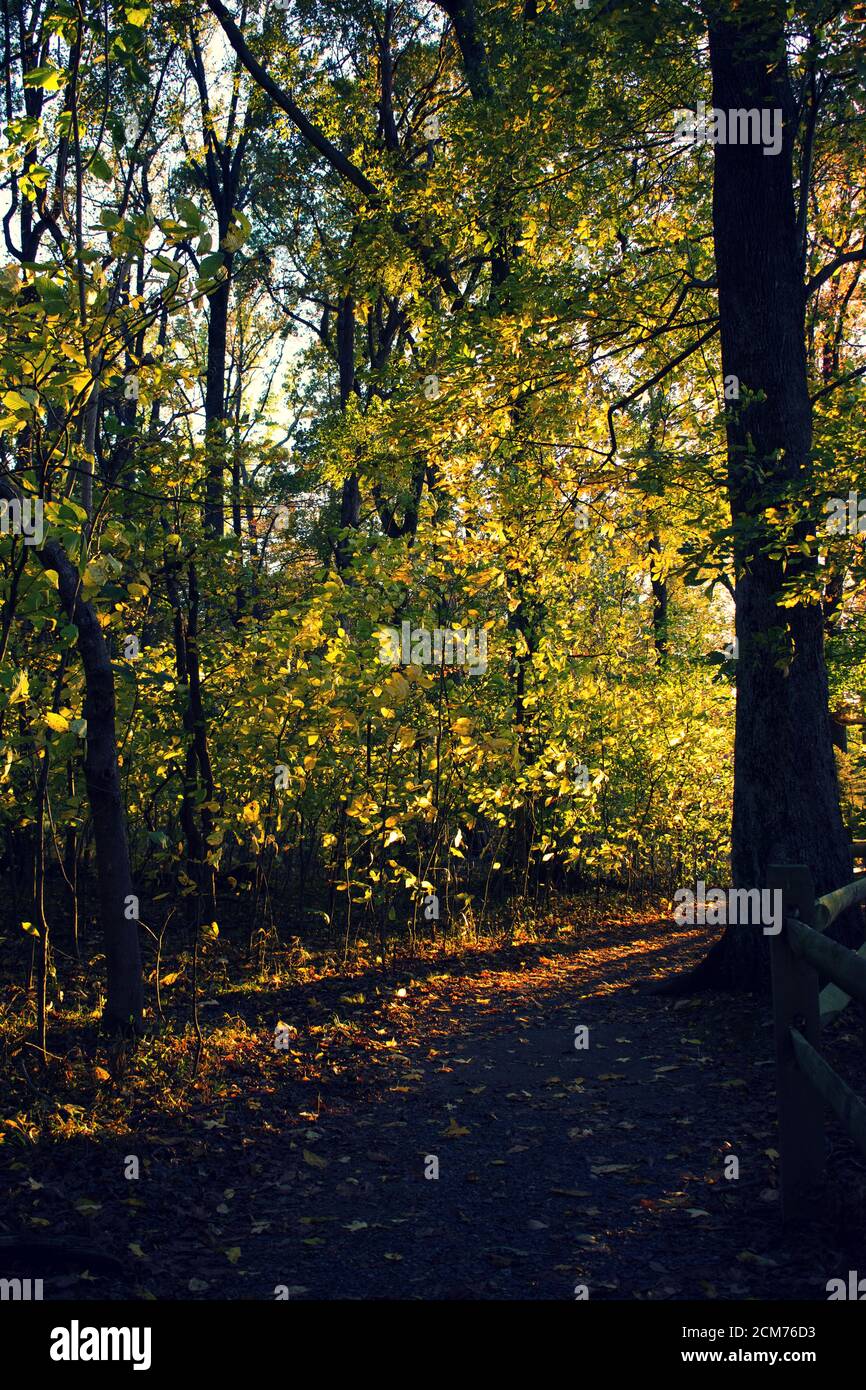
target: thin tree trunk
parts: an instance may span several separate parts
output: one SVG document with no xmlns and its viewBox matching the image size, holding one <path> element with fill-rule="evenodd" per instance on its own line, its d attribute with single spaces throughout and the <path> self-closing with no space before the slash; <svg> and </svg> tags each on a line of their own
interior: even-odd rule
<svg viewBox="0 0 866 1390">
<path fill-rule="evenodd" d="M 354 355 L 355 307 L 351 294 L 347 294 L 341 301 L 338 313 L 337 336 L 340 400 L 341 410 L 345 413 L 354 385 Z M 354 472 L 344 481 L 341 498 L 340 525 L 341 532 L 356 530 L 360 522 L 360 494 L 358 476 Z M 351 566 L 352 550 L 351 539 L 347 534 L 339 539 L 336 548 L 336 561 L 339 571 L 344 572 Z"/>
<path fill-rule="evenodd" d="M 77 644 L 85 679 L 84 717 L 87 723 L 84 773 L 95 838 L 101 925 L 106 948 L 107 1000 L 103 1020 L 109 1029 L 136 1032 L 142 1027 L 143 991 L 137 903 L 133 894 L 127 835 L 117 756 L 114 677 L 106 640 L 95 609 L 80 596 L 80 577 L 61 544 L 48 540 L 36 553 L 44 569 L 57 572 L 59 597 L 64 611 L 77 630 Z M 0 478 L 0 496 L 8 501 L 21 500 L 12 483 Z"/>
<path fill-rule="evenodd" d="M 60 544 L 49 540 L 37 554 L 45 568 L 57 571 L 59 593 L 63 608 L 78 630 L 77 646 L 82 662 L 85 684 L 83 715 L 87 725 L 84 777 L 93 823 L 96 852 L 101 926 L 105 943 L 107 976 L 107 1000 L 102 1022 L 112 1031 L 139 1032 L 142 1026 L 143 992 L 137 901 L 133 893 L 129 853 L 117 754 L 114 675 L 104 634 L 95 609 L 80 597 L 80 578 Z"/>
<path fill-rule="evenodd" d="M 225 453 L 226 449 L 225 415 L 225 381 L 230 290 L 230 280 L 226 279 L 217 286 L 209 300 L 205 402 L 206 455 L 205 503 L 203 517 L 205 528 L 218 537 L 223 534 Z"/>
</svg>

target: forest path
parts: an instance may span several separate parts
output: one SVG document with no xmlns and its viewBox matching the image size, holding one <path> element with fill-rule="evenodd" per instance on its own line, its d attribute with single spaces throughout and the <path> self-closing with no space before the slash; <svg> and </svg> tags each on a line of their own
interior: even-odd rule
<svg viewBox="0 0 866 1390">
<path fill-rule="evenodd" d="M 708 942 L 702 930 L 685 935 L 669 923 L 629 921 L 581 931 L 580 938 L 482 951 L 407 985 L 405 999 L 396 999 L 375 1086 L 361 1082 L 340 1101 L 323 1106 L 316 1121 L 293 1126 L 270 1197 L 250 1204 L 271 1225 L 253 1240 L 238 1228 L 247 1295 L 270 1298 L 279 1284 L 299 1298 L 574 1299 L 581 1284 L 591 1298 L 824 1297 L 825 1276 L 803 1239 L 782 1237 L 777 1197 L 771 1027 L 767 1004 L 718 996 L 675 1001 L 647 994 L 648 977 L 667 974 L 699 956 Z M 739 1158 L 739 1179 L 722 1176 L 726 1152 Z M 575 1028 L 588 1029 L 588 1047 L 575 1048 Z M 438 1178 L 424 1177 L 431 1157 L 438 1159 Z"/>
<path fill-rule="evenodd" d="M 779 1217 L 772 1035 L 767 1001 L 710 994 L 684 999 L 653 996 L 646 985 L 700 958 L 710 934 L 636 916 L 574 928 L 562 906 L 547 939 L 432 952 L 382 973 L 313 974 L 288 988 L 254 984 L 205 1003 L 205 1061 L 194 1083 L 179 1086 L 176 1060 L 155 1065 L 142 1055 L 133 1089 L 99 1083 L 108 1124 L 29 1151 L 7 1147 L 15 1215 L 4 1228 L 87 1242 L 121 1259 L 122 1275 L 81 1268 L 81 1260 L 47 1280 L 45 1298 L 273 1298 L 567 1299 L 584 1285 L 590 1299 L 826 1298 L 826 1280 L 864 1266 L 863 1230 L 851 1216 L 850 1195 L 862 1182 L 843 1148 L 818 1211 L 822 1225 L 784 1234 Z M 854 1017 L 834 1041 L 834 1059 L 859 1055 Z M 278 1020 L 290 1023 L 290 1049 L 275 1050 L 272 1032 Z M 123 1180 L 129 1154 L 142 1159 L 139 1181 Z M 739 1178 L 724 1178 L 725 1155 L 739 1159 Z M 588 1047 L 575 1048 L 575 1028 L 588 1029 Z"/>
</svg>

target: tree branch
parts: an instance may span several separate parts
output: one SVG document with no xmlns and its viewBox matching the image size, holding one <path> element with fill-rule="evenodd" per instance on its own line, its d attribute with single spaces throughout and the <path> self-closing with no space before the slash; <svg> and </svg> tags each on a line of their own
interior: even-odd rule
<svg viewBox="0 0 866 1390">
<path fill-rule="evenodd" d="M 253 78 L 289 117 L 307 143 L 314 149 L 353 187 L 377 210 L 387 211 L 380 192 L 361 170 L 309 119 L 289 94 L 278 85 L 251 53 L 242 33 L 220 0 L 207 0 L 208 5 L 219 21 L 232 47 Z M 448 268 L 443 250 L 435 248 L 420 238 L 401 213 L 389 213 L 391 224 L 404 241 L 418 256 L 424 268 L 436 278 L 457 305 L 462 303 L 462 295 Z"/>
<path fill-rule="evenodd" d="M 822 286 L 841 266 L 866 259 L 866 241 L 862 246 L 853 250 L 839 254 L 820 271 L 807 282 L 805 291 L 807 299 Z"/>
</svg>

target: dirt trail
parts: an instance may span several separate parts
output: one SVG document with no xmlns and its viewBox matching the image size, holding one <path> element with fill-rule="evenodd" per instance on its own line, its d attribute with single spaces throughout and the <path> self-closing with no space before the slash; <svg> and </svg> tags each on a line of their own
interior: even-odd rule
<svg viewBox="0 0 866 1390">
<path fill-rule="evenodd" d="M 452 968 L 458 972 L 407 990 L 406 1028 L 394 1027 L 395 1046 L 376 1087 L 293 1129 L 270 1202 L 249 1205 L 272 1224 L 251 1247 L 242 1230 L 248 1293 L 262 1298 L 284 1284 L 295 1298 L 572 1298 L 583 1284 L 590 1298 L 825 1297 L 825 1279 L 838 1271 L 839 1256 L 827 1254 L 819 1265 L 808 1241 L 781 1236 L 777 1196 L 771 1027 L 766 1004 L 718 997 L 675 1002 L 646 994 L 647 976 L 683 966 L 683 938 L 664 924 L 603 928 L 582 947 L 549 943 L 505 950 Z M 739 1178 L 723 1178 L 726 1154 L 739 1159 Z M 687 954 L 697 957 L 705 944 L 696 932 Z M 575 1048 L 577 1028 L 587 1029 L 587 1047 Z M 424 1177 L 432 1157 L 438 1160 L 438 1178 Z"/>
<path fill-rule="evenodd" d="M 674 934 L 669 923 L 643 922 L 588 929 L 575 939 L 484 949 L 408 971 L 390 987 L 374 1056 L 346 1048 L 334 1077 L 297 1084 L 297 1058 L 268 1058 L 270 1086 L 255 1090 L 241 1069 L 236 1105 L 185 1114 L 183 1130 L 143 1144 L 152 1156 L 131 1211 L 100 1214 L 103 1239 L 116 1226 L 112 1250 L 136 1241 L 142 1251 L 126 1289 L 72 1276 L 58 1296 L 133 1296 L 273 1299 L 281 1285 L 292 1299 L 375 1298 L 459 1299 L 574 1299 L 581 1285 L 596 1299 L 825 1298 L 826 1279 L 865 1264 L 862 1236 L 843 1206 L 847 1152 L 834 1162 L 836 1176 L 821 1207 L 822 1230 L 782 1233 L 778 1207 L 771 1030 L 766 1002 L 709 995 L 678 1001 L 649 995 L 646 983 L 700 955 L 702 933 Z M 340 1012 L 364 1017 L 365 998 L 356 981 Z M 88 1188 L 97 1188 L 107 1154 L 102 1144 L 91 1157 Z M 271 999 L 276 1018 L 288 1017 L 298 1001 L 281 994 Z M 316 1057 L 316 1040 L 298 1037 L 305 1065 Z M 738 1159 L 739 1177 L 725 1178 L 725 1157 Z"/>
</svg>

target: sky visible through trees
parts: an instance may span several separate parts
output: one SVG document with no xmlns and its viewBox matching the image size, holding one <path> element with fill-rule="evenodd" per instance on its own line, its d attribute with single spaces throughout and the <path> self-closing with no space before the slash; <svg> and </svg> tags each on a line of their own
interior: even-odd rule
<svg viewBox="0 0 866 1390">
<path fill-rule="evenodd" d="M 840 1099 L 827 1157 L 801 1072 L 831 1064 L 842 1087 L 862 1085 L 862 916 L 854 884 L 866 836 L 864 549 L 866 8 L 747 0 L 201 0 L 4 0 L 0 221 L 0 1049 L 2 1053 L 0 1294 L 24 1301 L 24 1280 L 42 1277 L 45 1300 L 550 1299 L 639 1304 L 866 1298 L 865 1109 Z M 798 949 L 793 912 L 825 939 Z M 71 1331 L 51 1363 L 76 1358 Z"/>
</svg>

